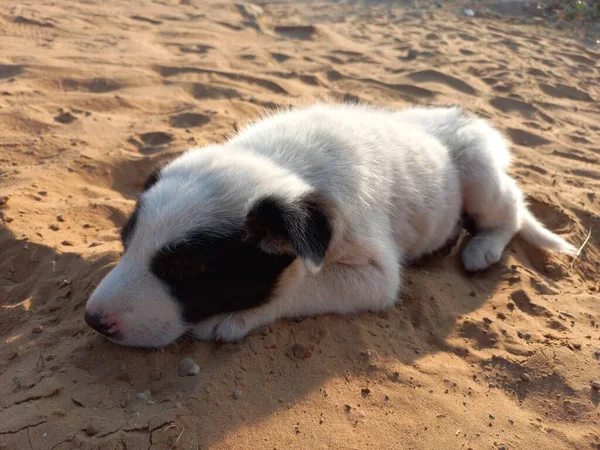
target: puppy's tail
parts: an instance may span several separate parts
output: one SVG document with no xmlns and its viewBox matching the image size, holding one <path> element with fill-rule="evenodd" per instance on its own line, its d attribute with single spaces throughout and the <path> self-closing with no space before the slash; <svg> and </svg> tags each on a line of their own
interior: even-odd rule
<svg viewBox="0 0 600 450">
<path fill-rule="evenodd" d="M 533 215 L 529 210 L 524 209 L 523 214 L 522 226 L 519 232 L 520 236 L 526 241 L 539 248 L 569 255 L 574 257 L 577 253 L 577 248 L 545 228 Z"/>
</svg>

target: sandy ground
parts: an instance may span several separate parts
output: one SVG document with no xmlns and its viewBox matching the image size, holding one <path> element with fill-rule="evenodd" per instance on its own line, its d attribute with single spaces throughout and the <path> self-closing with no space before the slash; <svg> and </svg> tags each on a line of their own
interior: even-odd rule
<svg viewBox="0 0 600 450">
<path fill-rule="evenodd" d="M 121 254 L 118 230 L 131 210 L 141 183 L 154 166 L 191 146 L 221 140 L 238 125 L 263 109 L 321 97 L 365 101 L 396 107 L 414 104 L 460 104 L 491 119 L 514 144 L 515 163 L 512 171 L 530 197 L 533 210 L 548 227 L 580 246 L 587 235 L 593 215 L 600 215 L 600 54 L 542 25 L 453 16 L 441 10 L 431 13 L 315 3 L 308 5 L 264 4 L 264 14 L 224 1 L 41 1 L 0 3 L 0 449 L 529 449 L 600 449 L 600 394 L 589 385 L 600 378 L 599 305 L 600 221 L 596 221 L 589 242 L 572 269 L 569 258 L 544 254 L 515 239 L 499 266 L 474 277 L 464 274 L 454 253 L 438 255 L 407 271 L 403 304 L 378 315 L 323 317 L 274 324 L 237 344 L 222 345 L 184 340 L 160 351 L 124 349 L 106 342 L 82 322 L 85 299 Z M 191 356 L 201 368 L 197 376 L 179 377 L 179 360 Z"/>
</svg>

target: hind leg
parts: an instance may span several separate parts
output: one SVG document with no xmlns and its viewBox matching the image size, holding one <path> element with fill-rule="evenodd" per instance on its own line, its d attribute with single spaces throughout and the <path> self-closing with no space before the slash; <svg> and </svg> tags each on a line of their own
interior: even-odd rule
<svg viewBox="0 0 600 450">
<path fill-rule="evenodd" d="M 523 204 L 522 195 L 515 182 L 503 173 L 492 182 L 490 179 L 481 182 L 477 187 L 472 187 L 475 192 L 468 195 L 464 206 L 468 215 L 474 219 L 477 232 L 467 244 L 462 255 L 463 265 L 467 271 L 473 271 L 482 270 L 499 261 L 504 250 L 515 234 L 519 231 Z"/>
<path fill-rule="evenodd" d="M 477 120 L 460 130 L 466 142 L 464 149 L 459 158 L 459 166 L 463 199 L 463 207 L 469 217 L 475 222 L 476 232 L 465 248 L 462 255 L 463 265 L 467 271 L 482 270 L 499 261 L 505 248 L 520 228 L 524 207 L 523 196 L 515 181 L 506 174 L 509 159 L 508 150 L 501 136 L 484 122 Z"/>
</svg>

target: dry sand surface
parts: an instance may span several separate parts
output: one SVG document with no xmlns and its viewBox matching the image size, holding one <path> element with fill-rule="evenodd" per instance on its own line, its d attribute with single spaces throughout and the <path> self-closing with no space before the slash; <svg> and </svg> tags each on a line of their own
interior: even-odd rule
<svg viewBox="0 0 600 450">
<path fill-rule="evenodd" d="M 268 108 L 322 97 L 371 102 L 398 108 L 413 104 L 460 104 L 491 119 L 514 144 L 515 163 L 512 171 L 530 198 L 534 212 L 551 229 L 579 246 L 585 240 L 593 215 L 600 215 L 600 53 L 542 25 L 455 16 L 441 10 L 430 13 L 336 4 L 264 4 L 263 11 L 225 1 L 40 1 L 0 3 L 0 449 L 529 449 L 600 449 L 600 394 L 590 383 L 600 379 L 599 220 L 573 269 L 567 257 L 544 254 L 515 239 L 500 264 L 484 273 L 467 277 L 454 253 L 439 254 L 408 270 L 402 304 L 383 313 L 346 317 L 331 316 L 277 323 L 233 345 L 183 340 L 163 350 L 147 351 L 121 348 L 105 341 L 82 322 L 85 299 L 120 256 L 118 230 L 133 207 L 140 184 L 153 167 L 189 147 L 222 140 L 238 125 Z M 188 356 L 201 367 L 198 376 L 179 376 L 179 361 Z"/>
</svg>

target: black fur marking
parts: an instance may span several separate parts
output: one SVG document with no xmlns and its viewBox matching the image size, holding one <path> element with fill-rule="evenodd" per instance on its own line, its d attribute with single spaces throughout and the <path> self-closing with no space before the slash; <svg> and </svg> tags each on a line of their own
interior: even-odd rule
<svg viewBox="0 0 600 450">
<path fill-rule="evenodd" d="M 218 314 L 254 308 L 268 302 L 281 274 L 296 258 L 292 255 L 277 255 L 269 254 L 248 242 L 244 241 L 242 232 L 229 236 L 216 236 L 201 232 L 196 232 L 177 243 L 163 248 L 152 258 L 151 270 L 169 289 L 171 293 L 182 305 L 184 321 L 192 324 Z"/>
<path fill-rule="evenodd" d="M 142 193 L 147 191 L 148 190 L 152 187 L 159 181 L 161 173 L 161 168 L 154 170 L 147 179 L 144 184 L 142 188 Z"/>
<path fill-rule="evenodd" d="M 261 199 L 251 208 L 246 220 L 246 224 L 250 238 L 254 242 L 266 241 L 268 248 L 274 243 L 288 243 L 296 255 L 319 266 L 323 263 L 332 235 L 332 227 L 331 220 L 328 214 L 329 208 L 329 200 L 319 193 L 314 192 L 306 195 L 299 199 L 289 203 L 275 196 L 268 196 Z"/>
<path fill-rule="evenodd" d="M 136 203 L 135 209 L 123 227 L 121 231 L 121 239 L 124 247 L 126 248 L 131 237 L 135 229 L 137 222 L 139 214 L 140 204 L 140 199 Z M 160 169 L 156 169 L 147 179 L 144 184 L 140 193 L 144 193 L 152 187 L 159 181 L 161 173 Z"/>
<path fill-rule="evenodd" d="M 124 247 L 127 248 L 128 244 L 130 240 L 136 225 L 139 213 L 140 205 L 139 201 L 138 201 L 133 212 L 124 225 L 121 230 L 121 239 Z"/>
</svg>

